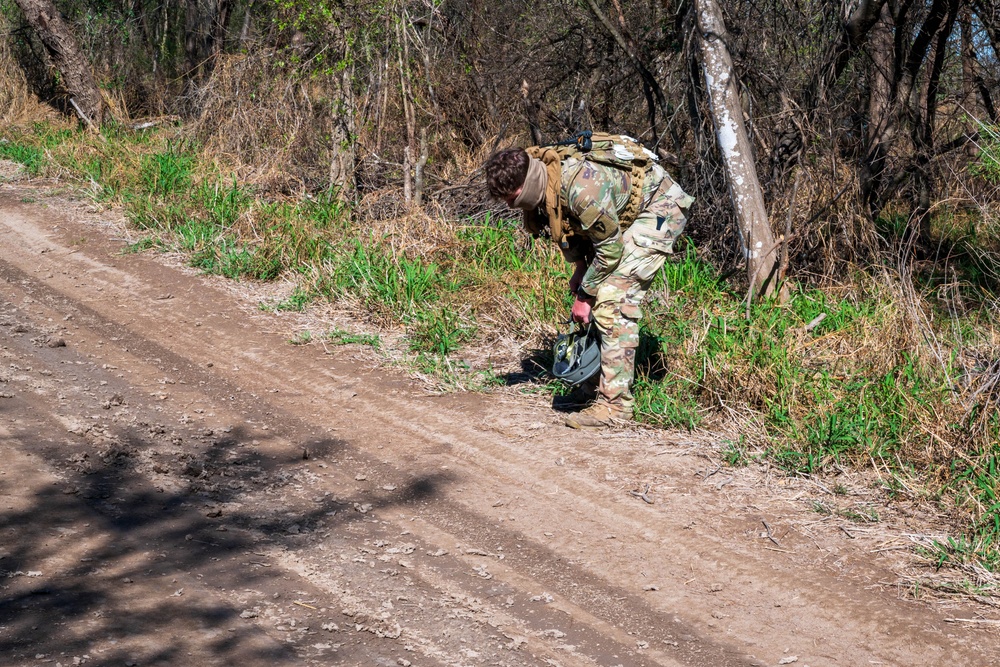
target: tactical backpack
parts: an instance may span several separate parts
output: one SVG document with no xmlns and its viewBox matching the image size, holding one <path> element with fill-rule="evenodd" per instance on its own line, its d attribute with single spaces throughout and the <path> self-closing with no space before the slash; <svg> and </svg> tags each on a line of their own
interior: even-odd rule
<svg viewBox="0 0 1000 667">
<path fill-rule="evenodd" d="M 546 166 L 547 180 L 545 204 L 549 232 L 553 240 L 564 249 L 568 247 L 567 239 L 575 233 L 566 223 L 563 213 L 568 204 L 561 193 L 562 163 L 567 157 L 582 160 L 576 171 L 582 168 L 584 160 L 629 171 L 631 178 L 631 185 L 628 202 L 623 212 L 619 214 L 619 224 L 622 230 L 627 229 L 638 216 L 642 203 L 644 183 L 647 171 L 658 159 L 656 155 L 628 136 L 587 131 L 583 131 L 568 140 L 545 146 L 533 146 L 525 149 L 529 156 L 539 160 Z M 546 226 L 536 210 L 524 211 L 524 227 L 535 237 L 541 236 Z"/>
</svg>

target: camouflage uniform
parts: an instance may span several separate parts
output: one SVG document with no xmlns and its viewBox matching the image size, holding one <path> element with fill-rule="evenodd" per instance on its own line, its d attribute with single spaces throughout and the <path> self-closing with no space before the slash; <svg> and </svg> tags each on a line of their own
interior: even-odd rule
<svg viewBox="0 0 1000 667">
<path fill-rule="evenodd" d="M 562 164 L 562 195 L 567 205 L 569 223 L 574 232 L 563 252 L 568 262 L 590 261 L 581 285 L 584 292 L 596 298 L 592 316 L 603 338 L 599 395 L 618 416 L 631 417 L 634 401 L 630 388 L 634 377 L 635 353 L 639 343 L 638 321 L 642 316 L 640 305 L 655 275 L 673 249 L 673 244 L 686 225 L 686 210 L 693 201 L 659 165 L 653 165 L 646 174 L 643 190 L 643 204 L 635 221 L 623 232 L 617 217 L 627 206 L 630 190 L 630 173 L 613 167 L 568 157 Z"/>
</svg>

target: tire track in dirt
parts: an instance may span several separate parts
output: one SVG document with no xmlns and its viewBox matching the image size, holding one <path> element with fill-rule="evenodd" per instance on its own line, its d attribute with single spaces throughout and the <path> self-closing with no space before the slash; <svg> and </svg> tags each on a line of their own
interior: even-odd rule
<svg viewBox="0 0 1000 667">
<path fill-rule="evenodd" d="M 124 358 L 120 351 L 115 359 L 117 366 L 130 368 L 130 375 L 149 378 L 171 373 L 188 376 L 187 387 L 195 384 L 190 378 L 209 377 L 197 383 L 211 383 L 211 392 L 228 397 L 237 410 L 226 418 L 232 420 L 256 410 L 274 414 L 281 411 L 266 403 L 249 404 L 245 391 L 227 381 L 210 378 L 209 373 L 159 345 L 136 337 L 126 327 L 102 317 L 89 306 L 65 300 L 65 296 L 44 285 L 34 283 L 24 272 L 7 264 L 0 264 L 0 277 L 29 290 L 27 298 L 52 306 L 62 306 L 63 311 L 43 315 L 58 315 L 68 308 L 73 310 L 75 320 L 91 330 L 82 334 L 90 338 L 102 335 L 128 351 Z M 637 616 L 644 619 L 641 630 L 633 630 L 631 634 L 648 638 L 636 640 L 621 632 L 617 633 L 626 642 L 648 644 L 659 637 L 670 646 L 679 646 L 678 656 L 689 656 L 683 664 L 702 664 L 706 659 L 717 665 L 747 664 L 745 660 L 732 658 L 703 640 L 696 641 L 692 629 L 633 600 L 631 605 L 621 603 L 627 594 L 600 582 L 588 583 L 593 577 L 572 568 L 548 573 L 550 587 L 559 585 L 553 578 L 569 581 L 572 587 L 585 592 L 585 603 L 600 603 L 605 614 L 611 613 L 615 623 L 635 622 Z M 300 423 L 297 429 L 289 429 L 297 419 L 290 417 L 281 420 L 284 434 L 280 440 L 272 440 L 267 450 L 287 455 L 289 451 L 300 452 L 302 446 L 293 444 L 288 438 L 315 449 L 319 443 L 307 425 Z M 530 637 L 532 632 L 562 640 L 568 634 L 553 628 L 547 614 L 537 614 L 532 609 L 532 614 L 543 618 L 525 629 L 523 635 Z M 465 531 L 479 520 L 458 507 L 452 507 L 453 522 Z M 529 552 L 527 562 L 558 562 L 560 558 L 543 548 Z M 367 470 L 385 464 L 356 451 L 351 454 Z M 583 648 L 592 643 L 596 646 L 607 641 L 589 642 L 585 631 L 572 633 L 577 646 Z M 517 537 L 503 532 L 495 540 L 513 542 Z M 642 657 L 634 654 L 628 664 L 648 664 Z M 614 651 L 636 653 L 636 649 L 625 644 Z M 536 591 L 546 587 L 544 583 L 528 582 Z M 590 615 L 576 607 L 574 615 L 585 618 Z M 147 370 L 142 367 L 153 359 L 158 366 Z M 435 501 L 436 512 L 450 503 Z M 662 656 L 666 664 L 674 664 L 674 657 Z M 572 603 L 563 603 L 562 609 L 573 609 Z M 113 291 L 112 284 L 106 284 L 101 290 Z M 158 392 L 158 384 L 144 388 Z M 604 622 L 604 629 L 613 629 L 614 625 Z M 195 399 L 188 397 L 179 400 L 190 403 Z M 108 348 L 102 344 L 104 356 L 109 354 Z M 680 645 L 674 637 L 680 637 L 684 645 Z M 400 473 L 393 471 L 392 476 L 397 479 Z M 453 567 L 453 574 L 462 569 Z M 567 659 L 564 654 L 560 659 L 565 663 Z M 613 652 L 607 656 L 618 658 Z M 259 401 L 251 395 L 250 401 Z"/>
<path fill-rule="evenodd" d="M 115 364 L 110 365 L 114 368 L 129 368 L 129 374 L 148 379 L 161 376 L 166 372 L 186 374 L 189 378 L 198 376 L 198 370 L 184 367 L 189 365 L 183 358 L 177 357 L 171 352 L 147 341 L 135 340 L 124 327 L 103 319 L 88 306 L 66 301 L 62 295 L 43 285 L 34 283 L 25 273 L 7 264 L 0 264 L 0 276 L 10 283 L 18 285 L 25 292 L 7 297 L 12 301 L 31 302 L 36 310 L 44 303 L 52 307 L 63 306 L 62 311 L 36 312 L 35 317 L 44 320 L 58 320 L 66 311 L 67 307 L 73 311 L 75 320 L 87 326 L 90 330 L 82 329 L 81 334 L 89 339 L 105 337 L 130 351 L 124 354 L 120 351 L 114 357 Z M 532 633 L 559 640 L 568 635 L 549 626 L 556 625 L 548 619 L 552 614 L 540 613 L 533 610 L 531 615 L 541 617 L 526 626 L 521 636 L 517 637 L 515 644 L 527 644 L 535 654 L 546 652 L 539 648 L 530 646 Z M 211 389 L 216 394 L 229 397 L 231 401 L 244 402 L 238 395 L 245 393 L 230 384 L 215 380 Z M 265 452 L 272 451 L 286 454 L 290 451 L 300 451 L 300 445 L 294 444 L 284 438 L 278 439 L 273 439 Z M 116 388 L 130 395 L 152 390 L 154 398 L 159 386 L 147 381 L 145 385 L 138 383 L 134 386 L 123 385 Z M 306 442 L 308 447 L 317 447 L 315 440 L 306 439 L 308 427 L 301 425 L 298 433 L 291 433 L 298 443 Z M 583 631 L 572 631 L 579 646 L 586 645 L 588 633 L 584 625 Z M 580 662 L 564 654 L 559 657 L 564 664 L 595 664 L 587 660 Z M 618 657 L 612 651 L 636 653 L 626 645 L 609 649 L 608 657 Z M 98 341 L 104 360 L 111 359 L 108 347 Z M 626 660 L 630 664 L 650 664 L 639 656 L 633 656 L 633 660 Z M 147 369 L 141 368 L 147 364 L 147 359 L 155 360 L 158 366 Z M 712 660 L 718 664 L 746 664 L 742 661 L 735 663 L 721 659 Z M 368 460 L 363 465 L 369 470 L 379 463 Z M 186 386 L 177 388 L 187 394 L 193 382 L 188 382 Z M 189 403 L 199 400 L 195 397 L 182 397 L 181 400 Z M 695 652 L 703 657 L 706 649 L 700 646 Z M 599 594 L 609 598 L 615 593 L 604 591 Z M 466 568 L 452 566 L 452 574 Z M 597 642 L 596 646 L 610 643 L 604 640 Z M 668 620 L 664 619 L 664 626 L 674 625 Z M 542 554 L 542 558 L 552 558 L 552 554 Z M 288 419 L 282 430 L 288 432 Z M 225 415 L 225 420 L 231 420 L 234 415 Z M 236 406 L 250 411 L 250 406 Z M 41 350 L 33 350 L 37 354 L 46 354 Z M 582 617 L 587 615 L 581 610 L 577 610 Z M 25 352 L 33 352 L 28 345 Z M 108 367 L 109 363 L 103 363 L 101 367 Z M 265 409 L 265 413 L 272 413 L 271 409 Z M 241 413 L 237 411 L 234 416 L 238 418 Z M 664 664 L 673 664 L 673 660 L 669 660 Z M 94 384 L 95 380 L 91 378 L 88 382 Z M 438 649 L 430 653 L 442 653 Z M 42 334 L 41 330 L 30 333 Z M 218 413 L 223 412 L 218 408 L 214 408 Z M 582 581 L 586 578 L 581 576 L 578 580 Z M 103 384 L 109 381 L 99 380 Z M 508 661 L 504 664 L 516 664 Z M 202 401 L 205 405 L 211 402 Z M 605 624 L 605 628 L 613 627 Z"/>
<path fill-rule="evenodd" d="M 411 566 L 377 578 L 378 585 L 409 575 L 426 600 L 451 598 L 451 611 L 472 614 L 466 621 L 485 630 L 493 619 L 539 658 L 567 664 L 757 664 L 750 652 L 772 665 L 790 648 L 810 664 L 937 664 L 986 664 L 987 648 L 973 646 L 981 636 L 948 637 L 939 616 L 858 586 L 858 580 L 778 560 L 781 556 L 733 540 L 735 527 L 747 521 L 712 517 L 725 509 L 716 497 L 691 481 L 692 463 L 675 457 L 647 458 L 650 446 L 663 440 L 659 434 L 635 431 L 596 443 L 559 429 L 542 409 L 493 404 L 477 397 L 426 398 L 389 374 L 320 356 L 313 350 L 289 347 L 199 279 L 144 257 L 115 258 L 100 240 L 73 247 L 66 242 L 82 236 L 72 222 L 60 221 L 61 230 L 50 236 L 19 208 L 7 206 L 1 231 L 4 277 L 61 313 L 74 311 L 74 321 L 89 330 L 83 344 L 66 335 L 68 345 L 113 366 L 132 365 L 126 390 L 170 394 L 156 407 L 180 413 L 203 403 L 260 442 L 259 451 L 289 465 L 304 445 L 326 469 L 299 493 L 297 503 L 328 486 L 352 503 L 386 496 L 369 511 L 394 528 L 353 536 L 358 542 L 398 544 L 400 532 L 420 547 L 407 556 Z M 334 595 L 349 573 L 329 578 L 325 551 L 350 549 L 349 542 L 333 544 L 313 532 L 295 549 L 273 551 L 274 563 Z M 639 465 L 677 478 L 676 491 L 651 508 L 633 501 L 606 478 L 640 479 Z M 430 633 L 421 636 L 421 653 L 447 664 L 487 662 L 485 650 L 473 658 Z M 448 628 L 463 621 L 396 610 L 389 615 Z M 380 487 L 412 488 L 414 484 L 428 487 L 401 503 Z M 375 563 L 393 547 L 369 547 L 365 560 Z M 184 378 L 185 385 L 161 385 L 158 378 Z M 643 582 L 653 582 L 660 590 L 643 592 Z"/>
</svg>

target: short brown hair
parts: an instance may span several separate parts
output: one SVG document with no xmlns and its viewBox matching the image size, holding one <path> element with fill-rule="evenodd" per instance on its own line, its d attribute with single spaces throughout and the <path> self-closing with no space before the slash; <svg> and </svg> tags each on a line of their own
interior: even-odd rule
<svg viewBox="0 0 1000 667">
<path fill-rule="evenodd" d="M 505 198 L 517 191 L 524 183 L 528 172 L 529 158 L 525 150 L 521 148 L 507 148 L 492 154 L 485 163 L 485 169 L 488 189 L 491 196 L 498 198 Z"/>
</svg>

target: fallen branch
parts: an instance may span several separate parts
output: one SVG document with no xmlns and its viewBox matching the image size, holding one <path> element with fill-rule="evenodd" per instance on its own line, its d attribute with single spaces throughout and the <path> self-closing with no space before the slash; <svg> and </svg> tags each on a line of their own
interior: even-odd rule
<svg viewBox="0 0 1000 667">
<path fill-rule="evenodd" d="M 84 113 L 77 103 L 74 98 L 71 97 L 69 101 L 79 117 L 89 129 L 96 132 L 98 129 L 91 119 Z"/>
</svg>

